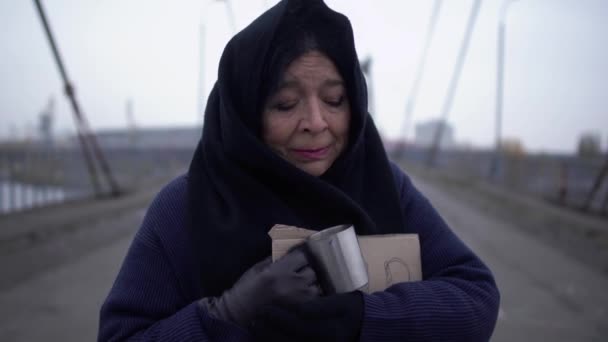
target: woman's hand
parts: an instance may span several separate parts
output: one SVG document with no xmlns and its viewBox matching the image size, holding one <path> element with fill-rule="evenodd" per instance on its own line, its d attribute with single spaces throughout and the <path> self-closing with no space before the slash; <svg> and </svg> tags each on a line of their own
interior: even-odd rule
<svg viewBox="0 0 608 342">
<path fill-rule="evenodd" d="M 294 305 L 289 307 L 277 306 L 268 307 L 257 316 L 252 325 L 253 334 L 256 340 L 265 341 L 358 341 L 363 315 L 363 298 L 361 292 L 355 291 L 349 293 L 320 297 L 311 301 Z"/>
<path fill-rule="evenodd" d="M 310 266 L 305 253 L 299 249 L 295 249 L 272 264 L 270 257 L 258 263 L 245 272 L 232 288 L 224 292 L 221 297 L 201 299 L 200 304 L 214 317 L 236 323 L 243 327 L 247 327 L 262 308 L 271 305 L 292 305 L 312 300 L 320 295 L 320 291 L 317 282 L 316 274 Z"/>
</svg>

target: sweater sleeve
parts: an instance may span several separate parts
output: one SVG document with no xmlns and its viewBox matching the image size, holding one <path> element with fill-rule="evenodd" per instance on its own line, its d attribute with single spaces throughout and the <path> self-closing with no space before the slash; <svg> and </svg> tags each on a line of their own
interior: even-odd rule
<svg viewBox="0 0 608 342">
<path fill-rule="evenodd" d="M 151 205 L 141 226 L 134 239 L 112 288 L 101 309 L 98 341 L 249 341 L 249 334 L 235 325 L 210 317 L 197 303 L 200 298 L 195 298 L 195 294 L 187 294 L 180 285 L 177 274 L 158 234 L 158 229 L 176 230 L 183 222 L 180 218 L 179 204 L 183 195 L 179 179 L 164 188 Z"/>
<path fill-rule="evenodd" d="M 393 164 L 393 170 L 400 190 L 400 194 L 408 231 L 419 234 L 421 245 L 421 259 L 423 275 L 423 281 L 399 283 L 385 290 L 371 294 L 364 294 L 365 309 L 361 333 L 361 341 L 400 341 L 406 339 L 412 341 L 488 341 L 493 331 L 497 317 L 500 296 L 491 272 L 477 256 L 455 235 L 425 197 L 415 188 L 409 178 Z"/>
</svg>

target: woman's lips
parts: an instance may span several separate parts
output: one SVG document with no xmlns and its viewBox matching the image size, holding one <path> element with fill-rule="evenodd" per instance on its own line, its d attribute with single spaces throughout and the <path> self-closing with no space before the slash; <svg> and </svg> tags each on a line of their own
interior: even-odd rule
<svg viewBox="0 0 608 342">
<path fill-rule="evenodd" d="M 292 150 L 295 154 L 301 158 L 309 160 L 319 160 L 324 159 L 327 155 L 329 150 L 329 146 L 317 149 L 292 149 Z"/>
</svg>

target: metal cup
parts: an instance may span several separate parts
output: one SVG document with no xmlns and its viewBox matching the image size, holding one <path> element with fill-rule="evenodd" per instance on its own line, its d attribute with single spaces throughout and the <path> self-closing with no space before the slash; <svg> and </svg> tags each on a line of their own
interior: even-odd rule
<svg viewBox="0 0 608 342">
<path fill-rule="evenodd" d="M 367 271 L 353 226 L 351 225 L 340 225 L 325 229 L 313 234 L 307 239 L 306 244 L 308 250 L 312 256 L 313 266 L 315 269 L 320 284 L 324 292 L 328 294 L 344 293 L 360 289 L 368 284 L 368 276 Z"/>
</svg>

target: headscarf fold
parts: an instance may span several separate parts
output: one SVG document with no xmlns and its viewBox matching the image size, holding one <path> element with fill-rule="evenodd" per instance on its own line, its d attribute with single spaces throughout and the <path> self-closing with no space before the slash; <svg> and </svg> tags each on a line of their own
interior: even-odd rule
<svg viewBox="0 0 608 342">
<path fill-rule="evenodd" d="M 327 7 L 321 0 L 284 0 L 268 10 L 230 40 L 221 57 L 217 81 L 209 96 L 205 113 L 203 133 L 188 171 L 188 194 L 192 243 L 200 258 L 202 292 L 205 297 L 218 295 L 231 286 L 245 270 L 271 253 L 271 241 L 267 233 L 274 224 L 285 224 L 318 230 L 334 225 L 352 223 L 359 235 L 405 232 L 400 201 L 390 166 L 379 135 L 367 110 L 367 93 L 365 81 L 356 53 L 352 28 L 347 18 Z M 270 150 L 260 138 L 261 107 L 269 90 L 271 79 L 278 75 L 269 75 L 275 55 L 303 31 L 313 36 L 321 51 L 333 61 L 344 80 L 351 110 L 348 146 L 325 174 L 317 178 L 297 168 Z"/>
</svg>

